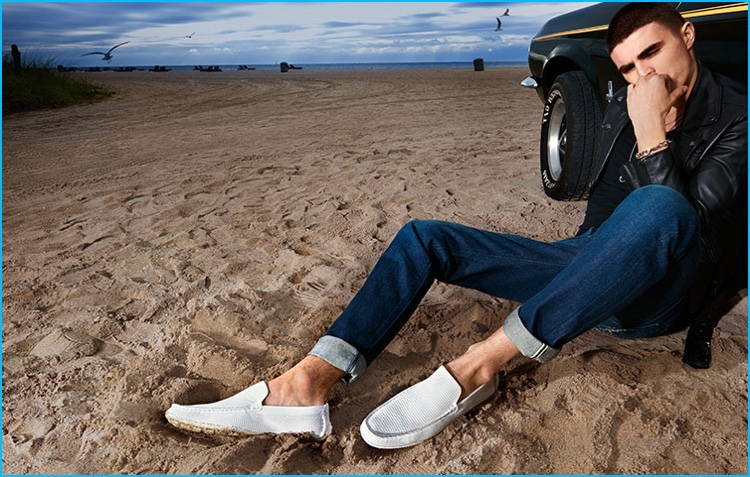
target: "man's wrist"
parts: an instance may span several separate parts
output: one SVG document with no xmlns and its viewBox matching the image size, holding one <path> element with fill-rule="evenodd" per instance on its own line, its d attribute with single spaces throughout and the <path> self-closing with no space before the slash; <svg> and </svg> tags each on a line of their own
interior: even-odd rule
<svg viewBox="0 0 750 477">
<path fill-rule="evenodd" d="M 667 139 L 664 140 L 649 148 L 641 151 L 636 154 L 635 157 L 636 160 L 641 160 L 646 158 L 652 155 L 667 149 L 672 141 Z"/>
</svg>

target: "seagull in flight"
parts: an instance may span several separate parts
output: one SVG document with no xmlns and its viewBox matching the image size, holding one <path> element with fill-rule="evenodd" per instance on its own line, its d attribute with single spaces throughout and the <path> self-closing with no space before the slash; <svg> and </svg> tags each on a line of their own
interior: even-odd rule
<svg viewBox="0 0 750 477">
<path fill-rule="evenodd" d="M 183 37 L 185 38 L 189 38 L 191 39 L 196 32 L 194 32 L 191 34 Z"/>
<path fill-rule="evenodd" d="M 510 16 L 509 12 L 509 8 L 506 8 L 505 12 L 500 16 Z"/>
<path fill-rule="evenodd" d="M 116 45 L 109 49 L 106 53 L 97 51 L 88 53 L 81 56 L 96 55 L 94 54 L 103 55 L 102 60 L 107 61 L 108 63 L 112 61 L 112 56 L 111 54 L 113 50 L 125 44 L 129 43 L 129 41 L 127 41 Z"/>
<path fill-rule="evenodd" d="M 500 19 L 499 18 L 495 18 L 497 19 L 497 28 L 496 26 L 495 31 L 499 31 L 502 30 L 501 25 L 502 23 Z"/>
</svg>

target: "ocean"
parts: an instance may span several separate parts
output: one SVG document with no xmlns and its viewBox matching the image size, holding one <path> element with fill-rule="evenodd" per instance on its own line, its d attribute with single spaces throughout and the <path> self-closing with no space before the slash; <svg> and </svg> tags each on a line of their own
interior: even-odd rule
<svg viewBox="0 0 750 477">
<path fill-rule="evenodd" d="M 421 62 L 399 63 L 335 63 L 313 64 L 300 64 L 288 63 L 299 68 L 310 70 L 357 70 L 380 69 L 405 69 L 428 68 L 473 68 L 473 61 L 462 61 L 460 62 Z M 237 71 L 241 65 L 258 70 L 271 70 L 275 71 L 280 69 L 280 65 L 267 64 L 263 65 L 248 64 L 242 65 L 233 64 L 225 65 L 212 65 L 207 64 L 201 65 L 205 68 L 218 66 L 223 71 Z M 527 61 L 484 61 L 484 68 L 523 67 L 528 67 Z M 137 66 L 118 66 L 108 65 L 107 67 L 99 66 L 98 69 L 105 70 L 135 69 L 140 70 L 154 70 L 157 65 Z M 199 65 L 158 65 L 161 68 L 173 71 L 192 71 Z M 76 67 L 80 70 L 88 70 L 95 67 Z"/>
</svg>

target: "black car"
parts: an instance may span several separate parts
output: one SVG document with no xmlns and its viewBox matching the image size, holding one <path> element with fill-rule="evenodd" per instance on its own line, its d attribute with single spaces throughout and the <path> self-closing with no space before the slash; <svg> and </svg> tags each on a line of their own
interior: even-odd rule
<svg viewBox="0 0 750 477">
<path fill-rule="evenodd" d="M 541 130 L 541 179 L 547 195 L 558 200 L 578 200 L 587 198 L 593 181 L 593 168 L 603 110 L 614 92 L 626 84 L 604 48 L 608 22 L 625 3 L 607 3 L 595 5 L 553 18 L 544 25 L 530 44 L 528 59 L 531 75 L 520 84 L 536 89 L 545 105 Z M 683 2 L 674 4 L 684 17 L 695 24 L 697 37 L 695 51 L 700 62 L 715 72 L 727 75 L 747 85 L 747 3 L 709 3 Z"/>
</svg>

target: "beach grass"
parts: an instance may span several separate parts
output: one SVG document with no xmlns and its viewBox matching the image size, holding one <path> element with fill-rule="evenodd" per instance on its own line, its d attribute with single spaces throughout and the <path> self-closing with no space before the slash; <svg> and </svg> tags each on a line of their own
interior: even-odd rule
<svg viewBox="0 0 750 477">
<path fill-rule="evenodd" d="M 111 97 L 115 92 L 105 87 L 93 84 L 72 74 L 64 72 L 58 72 L 57 67 L 52 67 L 53 61 L 44 62 L 34 61 L 23 65 L 20 73 L 14 71 L 14 65 L 8 58 L 4 58 L 2 64 L 2 115 L 19 112 L 43 109 L 58 108 L 78 104 L 88 103 Z"/>
</svg>

